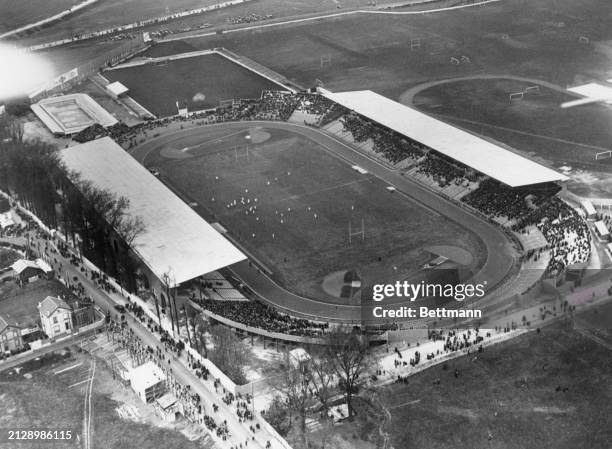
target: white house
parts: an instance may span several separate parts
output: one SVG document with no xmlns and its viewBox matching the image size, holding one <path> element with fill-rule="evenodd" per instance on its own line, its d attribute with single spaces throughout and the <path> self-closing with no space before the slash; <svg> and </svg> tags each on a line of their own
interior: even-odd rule
<svg viewBox="0 0 612 449">
<path fill-rule="evenodd" d="M 43 332 L 51 339 L 67 334 L 71 333 L 73 329 L 72 318 L 72 311 L 69 305 L 64 300 L 55 297 L 47 296 L 38 306 Z"/>
</svg>

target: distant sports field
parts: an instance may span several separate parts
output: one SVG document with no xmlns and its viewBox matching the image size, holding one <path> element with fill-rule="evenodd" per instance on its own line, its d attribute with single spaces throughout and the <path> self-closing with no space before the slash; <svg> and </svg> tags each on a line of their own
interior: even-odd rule
<svg viewBox="0 0 612 449">
<path fill-rule="evenodd" d="M 599 170 L 600 166 L 585 166 L 598 149 L 589 147 L 612 147 L 612 136 L 609 124 L 612 118 L 609 108 L 598 105 L 560 111 L 563 94 L 557 92 L 510 105 L 505 97 L 496 97 L 505 82 L 495 83 L 480 80 L 483 75 L 523 77 L 550 83 L 561 89 L 595 79 L 606 80 L 609 76 L 612 35 L 609 18 L 612 13 L 612 2 L 605 0 L 507 0 L 482 6 L 438 13 L 407 15 L 378 15 L 359 14 L 283 27 L 185 40 L 189 45 L 198 48 L 222 46 L 254 60 L 304 85 L 313 85 L 318 78 L 330 90 L 370 89 L 396 100 L 401 100 L 410 89 L 437 81 L 474 76 L 478 79 L 454 85 L 441 85 L 422 92 L 415 100 L 420 103 L 429 102 L 427 112 L 444 114 L 441 118 L 496 139 L 555 166 L 583 164 L 588 170 Z M 502 125 L 521 132 L 541 135 L 545 138 L 488 127 L 487 124 Z M 579 36 L 589 37 L 589 44 L 579 43 Z M 469 123 L 466 119 L 484 123 Z M 460 63 L 451 63 L 453 57 Z"/>
<path fill-rule="evenodd" d="M 595 160 L 596 154 L 608 150 L 612 144 L 612 110 L 603 105 L 589 105 L 566 109 L 560 107 L 561 103 L 575 99 L 575 96 L 532 83 L 501 78 L 487 79 L 460 80 L 431 86 L 420 91 L 412 99 L 412 103 L 423 110 L 464 127 L 507 143 L 532 157 L 539 158 L 556 167 L 569 166 L 576 168 L 612 171 L 612 159 Z M 510 100 L 509 93 L 523 92 L 531 86 L 537 86 L 538 91 Z"/>
<path fill-rule="evenodd" d="M 187 105 L 190 110 L 208 109 L 218 106 L 221 100 L 244 98 L 259 98 L 263 90 L 279 90 L 280 86 L 248 70 L 217 54 L 199 56 L 112 70 L 104 72 L 104 76 L 111 81 L 120 81 L 130 89 L 129 95 L 158 117 L 177 114 L 176 102 Z"/>
<path fill-rule="evenodd" d="M 478 237 L 432 210 L 425 208 L 399 193 L 390 193 L 383 182 L 370 174 L 361 174 L 314 142 L 303 136 L 286 130 L 267 128 L 250 128 L 246 125 L 241 129 L 210 128 L 204 136 L 183 138 L 150 154 L 144 164 L 159 169 L 164 180 L 201 206 L 203 215 L 210 221 L 219 223 L 257 260 L 273 273 L 273 278 L 292 291 L 310 297 L 338 302 L 344 300 L 334 294 L 334 283 L 346 281 L 345 272 L 353 270 L 359 271 L 364 286 L 377 282 L 394 281 L 412 274 L 433 257 L 424 248 L 435 245 L 459 247 L 467 251 L 472 260 L 468 268 L 475 269 L 483 264 L 485 257 L 483 245 Z M 354 237 L 349 245 L 349 225 Z"/>
</svg>

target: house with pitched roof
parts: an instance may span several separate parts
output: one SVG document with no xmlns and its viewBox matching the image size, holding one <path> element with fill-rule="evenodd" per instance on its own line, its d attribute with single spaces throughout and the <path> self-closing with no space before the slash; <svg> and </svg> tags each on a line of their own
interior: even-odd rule
<svg viewBox="0 0 612 449">
<path fill-rule="evenodd" d="M 51 339 L 67 334 L 71 334 L 73 330 L 72 313 L 72 309 L 63 299 L 51 296 L 47 296 L 43 301 L 39 303 L 38 307 L 40 315 L 42 329 L 45 334 Z"/>
<path fill-rule="evenodd" d="M 7 353 L 19 350 L 23 348 L 23 342 L 21 334 L 22 328 L 7 317 L 0 314 L 0 353 Z"/>
</svg>

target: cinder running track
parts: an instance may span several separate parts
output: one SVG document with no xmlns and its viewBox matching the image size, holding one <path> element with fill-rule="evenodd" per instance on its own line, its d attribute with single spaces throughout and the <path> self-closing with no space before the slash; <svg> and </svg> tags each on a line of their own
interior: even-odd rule
<svg viewBox="0 0 612 449">
<path fill-rule="evenodd" d="M 212 128 L 231 131 L 259 126 L 266 128 L 287 130 L 305 137 L 320 145 L 330 153 L 352 165 L 359 165 L 388 184 L 422 204 L 453 220 L 480 237 L 484 243 L 487 253 L 486 262 L 476 275 L 473 281 L 477 283 L 486 282 L 489 291 L 502 282 L 511 269 L 515 260 L 515 251 L 507 236 L 494 225 L 470 213 L 466 210 L 428 190 L 416 182 L 382 165 L 359 152 L 348 145 L 317 129 L 284 122 L 250 121 L 246 122 L 230 122 L 203 126 L 168 132 L 160 131 L 162 135 L 147 141 L 135 148 L 130 154 L 145 166 L 147 156 L 173 144 L 177 139 L 201 136 L 204 141 Z M 279 308 L 298 315 L 340 322 L 361 322 L 362 306 L 334 304 L 299 296 L 285 289 L 247 262 L 231 265 L 231 270 L 263 300 Z"/>
</svg>

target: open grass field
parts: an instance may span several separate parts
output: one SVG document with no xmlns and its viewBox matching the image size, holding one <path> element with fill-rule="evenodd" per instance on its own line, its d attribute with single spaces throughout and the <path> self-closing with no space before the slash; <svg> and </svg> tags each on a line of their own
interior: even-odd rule
<svg viewBox="0 0 612 449">
<path fill-rule="evenodd" d="M 279 90 L 280 86 L 248 70 L 217 54 L 210 54 L 164 62 L 104 71 L 104 76 L 111 81 L 120 81 L 130 89 L 129 95 L 157 116 L 177 115 L 176 101 L 182 104 L 187 103 L 189 110 L 209 109 L 218 106 L 220 100 L 239 98 L 260 98 L 262 90 Z"/>
<path fill-rule="evenodd" d="M 596 153 L 608 150 L 612 145 L 612 131 L 609 125 L 612 121 L 612 109 L 603 105 L 592 105 L 561 110 L 560 104 L 575 97 L 540 86 L 540 94 L 527 95 L 521 100 L 509 101 L 508 92 L 522 92 L 531 83 L 502 79 L 474 79 L 440 84 L 426 89 L 416 94 L 412 100 L 420 109 L 455 123 L 460 126 L 505 142 L 531 157 L 542 160 L 549 165 L 606 171 L 612 171 L 612 159 L 595 161 Z"/>
<path fill-rule="evenodd" d="M 80 0 L 0 0 L 0 34 L 9 31 L 30 23 L 36 22 L 59 13 L 72 7 L 80 3 Z"/>
<path fill-rule="evenodd" d="M 40 321 L 39 312 L 37 307 L 39 303 L 48 296 L 55 296 L 62 295 L 67 298 L 72 293 L 56 280 L 38 280 L 38 281 L 26 284 L 23 288 L 18 286 L 14 281 L 8 281 L 0 285 L 0 313 L 14 321 L 19 323 L 27 327 L 33 327 L 36 322 Z"/>
<path fill-rule="evenodd" d="M 312 22 L 270 29 L 190 39 L 188 43 L 202 49 L 222 46 L 245 55 L 303 84 L 313 84 L 315 79 L 321 79 L 332 91 L 369 88 L 396 100 L 407 88 L 427 81 L 484 73 L 509 74 L 546 80 L 563 86 L 581 76 L 591 76 L 609 70 L 608 58 L 598 52 L 595 45 L 589 47 L 577 43 L 579 35 L 588 34 L 592 42 L 604 42 L 612 37 L 607 18 L 612 11 L 612 5 L 604 0 L 531 0 L 506 0 L 480 7 L 422 15 L 383 15 L 365 14 L 345 16 L 331 20 Z M 456 65 L 450 64 L 450 57 L 468 56 L 472 63 Z M 321 68 L 320 55 L 331 55 L 331 63 Z M 411 51 L 411 40 L 420 39 L 421 47 Z M 564 22 L 565 26 L 558 28 L 558 22 Z"/>
<path fill-rule="evenodd" d="M 559 90 L 541 88 L 545 95 L 509 105 L 508 98 L 501 93 L 514 88 L 508 80 L 466 80 L 458 84 L 441 84 L 422 91 L 413 99 L 429 112 L 439 114 L 441 118 L 496 139 L 553 166 L 568 165 L 590 171 L 606 171 L 610 168 L 591 164 L 595 152 L 612 144 L 609 124 L 612 114 L 607 107 L 595 105 L 569 110 L 560 110 L 559 105 L 567 97 L 561 92 L 565 87 L 594 79 L 608 80 L 612 54 L 612 30 L 609 26 L 612 4 L 604 0 L 531 0 L 506 0 L 481 7 L 422 15 L 350 15 L 335 19 L 253 31 L 188 39 L 185 44 L 198 49 L 222 46 L 251 58 L 303 85 L 313 85 L 318 78 L 331 90 L 371 89 L 396 100 L 404 101 L 407 91 L 438 80 L 495 75 L 527 78 L 550 84 Z M 470 63 L 451 64 L 450 57 L 468 56 Z M 177 41 L 158 46 L 156 52 L 163 52 L 163 46 L 178 46 Z M 578 43 L 580 35 L 591 39 L 588 45 Z M 331 63 L 321 64 L 321 56 L 331 57 Z M 421 45 L 410 50 L 413 42 Z M 509 129 L 494 128 L 501 125 Z"/>
<path fill-rule="evenodd" d="M 552 328 L 547 328 L 539 335 L 533 332 L 506 343 L 488 348 L 476 357 L 465 357 L 449 362 L 449 370 L 437 366 L 411 377 L 408 385 L 398 384 L 387 387 L 381 394 L 385 405 L 392 415 L 385 429 L 390 433 L 393 448 L 422 447 L 440 449 L 446 448 L 563 449 L 583 448 L 608 449 L 612 438 L 612 391 L 609 386 L 612 366 L 610 350 L 573 330 L 566 324 L 559 324 Z M 455 368 L 459 369 L 459 378 L 453 375 Z M 437 378 L 441 379 L 438 386 L 432 382 Z"/>
<path fill-rule="evenodd" d="M 84 448 L 83 431 L 85 397 L 93 363 L 90 357 L 75 352 L 73 347 L 72 353 L 54 353 L 26 363 L 14 369 L 0 372 L 0 402 L 3 406 L 3 412 L 0 418 L 0 425 L 3 429 L 14 428 L 50 428 L 71 430 L 74 436 L 73 441 L 44 446 L 41 442 L 12 444 L 0 442 L 0 449 L 52 447 L 58 448 Z M 190 441 L 178 431 L 151 424 L 146 414 L 148 408 L 141 405 L 133 392 L 113 379 L 111 374 L 102 361 L 96 360 L 91 400 L 91 447 L 110 449 L 153 448 L 165 447 L 171 449 L 178 448 L 192 449 L 204 447 L 201 443 Z M 116 409 L 125 401 L 141 411 L 143 419 L 137 422 L 120 419 Z"/>
<path fill-rule="evenodd" d="M 273 273 L 273 278 L 292 291 L 309 297 L 339 302 L 338 297 L 328 294 L 323 286 L 324 280 L 338 272 L 357 270 L 361 273 L 363 285 L 400 279 L 411 274 L 433 257 L 423 248 L 434 245 L 446 245 L 460 247 L 468 251 L 472 259 L 470 268 L 474 270 L 484 263 L 484 248 L 478 237 L 432 210 L 427 209 L 398 193 L 392 194 L 385 189 L 386 184 L 369 174 L 362 175 L 306 137 L 284 130 L 265 128 L 249 129 L 246 124 L 243 130 L 233 131 L 212 128 L 205 138 L 184 137 L 174 143 L 172 148 L 166 147 L 149 155 L 144 164 L 160 169 L 163 179 L 202 207 L 197 209 L 208 221 L 221 223 L 235 239 Z M 360 230 L 362 218 L 364 223 L 365 241 L 356 235 L 349 246 L 349 222 L 354 233 Z M 251 137 L 247 158 L 245 137 L 248 132 Z"/>
</svg>

